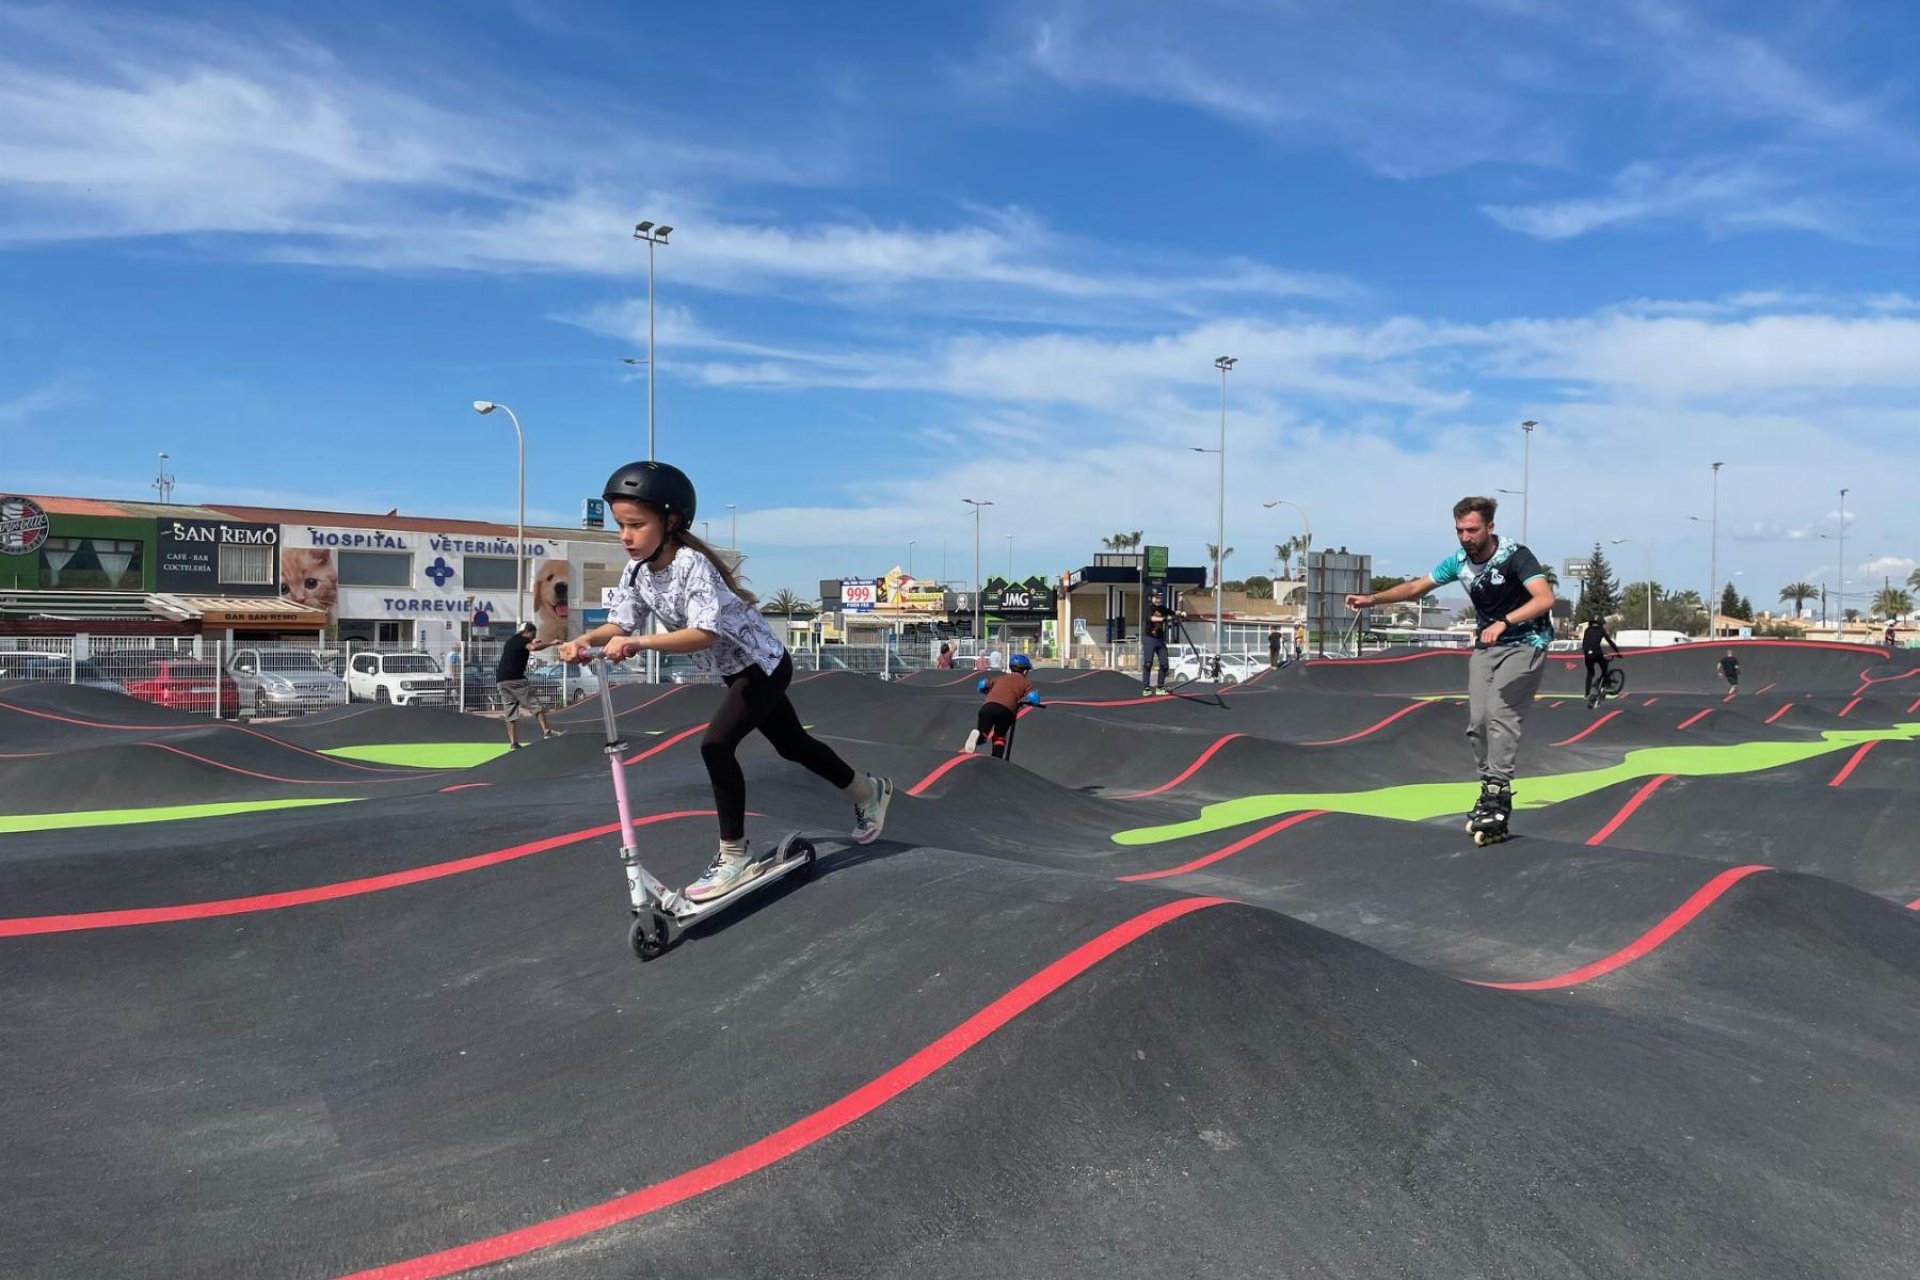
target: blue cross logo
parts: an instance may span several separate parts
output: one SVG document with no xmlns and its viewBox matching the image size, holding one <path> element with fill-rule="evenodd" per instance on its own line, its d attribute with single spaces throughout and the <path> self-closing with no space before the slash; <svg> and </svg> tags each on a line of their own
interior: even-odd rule
<svg viewBox="0 0 1920 1280">
<path fill-rule="evenodd" d="M 425 568 L 424 573 L 435 582 L 436 587 L 444 589 L 448 580 L 456 576 L 456 571 L 446 563 L 444 557 L 437 556 L 434 562 Z"/>
</svg>

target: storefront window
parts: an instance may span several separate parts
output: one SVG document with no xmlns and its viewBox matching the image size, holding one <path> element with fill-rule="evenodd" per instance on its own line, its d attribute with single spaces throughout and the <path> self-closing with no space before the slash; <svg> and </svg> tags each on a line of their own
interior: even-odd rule
<svg viewBox="0 0 1920 1280">
<path fill-rule="evenodd" d="M 337 554 L 339 583 L 343 586 L 366 587 L 407 587 L 412 585 L 412 555 L 404 553 L 341 550 Z"/>
<path fill-rule="evenodd" d="M 278 548 L 273 546 L 230 545 L 219 548 L 218 567 L 218 579 L 220 583 L 232 585 L 270 585 L 277 581 Z"/>
<path fill-rule="evenodd" d="M 465 586 L 469 590 L 514 590 L 519 585 L 516 580 L 516 561 L 509 557 L 488 557 L 468 555 L 464 559 Z M 527 571 L 527 580 L 531 581 L 533 575 L 530 567 Z"/>
<path fill-rule="evenodd" d="M 144 543 L 106 538 L 48 538 L 40 550 L 40 574 L 42 587 L 77 590 L 138 590 L 144 583 L 143 559 Z"/>
</svg>

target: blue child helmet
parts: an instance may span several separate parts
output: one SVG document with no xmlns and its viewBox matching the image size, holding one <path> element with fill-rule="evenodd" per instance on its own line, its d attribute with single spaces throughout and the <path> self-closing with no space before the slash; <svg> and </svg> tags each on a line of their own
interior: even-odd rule
<svg viewBox="0 0 1920 1280">
<path fill-rule="evenodd" d="M 1014 654 L 1010 660 L 1009 664 L 1011 671 L 1023 673 L 1032 670 L 1032 662 L 1026 654 Z"/>
</svg>

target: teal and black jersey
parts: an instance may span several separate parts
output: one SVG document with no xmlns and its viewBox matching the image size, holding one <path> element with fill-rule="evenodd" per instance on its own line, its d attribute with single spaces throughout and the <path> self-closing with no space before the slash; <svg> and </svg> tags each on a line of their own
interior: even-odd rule
<svg viewBox="0 0 1920 1280">
<path fill-rule="evenodd" d="M 1526 583 L 1545 576 L 1544 570 L 1529 548 L 1497 537 L 1494 553 L 1486 562 L 1477 564 L 1469 560 L 1464 550 L 1457 549 L 1429 574 L 1436 584 L 1462 581 L 1477 615 L 1478 629 L 1484 629 L 1527 604 L 1531 598 Z M 1545 616 L 1508 628 L 1497 642 L 1502 645 L 1526 643 L 1538 649 L 1547 649 L 1552 639 L 1551 623 Z"/>
</svg>

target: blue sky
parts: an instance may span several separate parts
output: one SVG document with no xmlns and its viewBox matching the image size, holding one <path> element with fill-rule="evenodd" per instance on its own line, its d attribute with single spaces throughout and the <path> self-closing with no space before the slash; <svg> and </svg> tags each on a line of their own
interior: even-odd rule
<svg viewBox="0 0 1920 1280">
<path fill-rule="evenodd" d="M 564 525 L 616 464 L 645 453 L 645 380 L 619 358 L 645 354 L 646 253 L 629 232 L 640 217 L 678 228 L 657 259 L 659 453 L 692 473 L 719 542 L 733 502 L 752 580 L 764 591 L 890 567 L 970 579 L 974 524 L 962 498 L 992 498 L 982 526 L 987 570 L 1053 573 L 1084 563 L 1107 534 L 1138 529 L 1194 564 L 1215 534 L 1219 427 L 1218 354 L 1240 357 L 1227 386 L 1229 577 L 1264 570 L 1302 505 L 1320 543 L 1370 550 L 1387 572 L 1423 572 L 1450 547 L 1448 506 L 1463 493 L 1525 487 L 1520 419 L 1535 419 L 1528 503 L 1508 497 L 1499 523 L 1557 563 L 1615 537 L 1622 575 L 1704 588 L 1717 459 L 1721 572 L 1764 607 L 1785 581 L 1836 577 L 1844 486 L 1848 589 L 1914 568 L 1920 323 L 1914 202 L 1920 147 L 1912 80 L 1920 14 L 1884 4 L 1482 0 L 862 6 L 710 5 L 643 22 L 615 3 L 19 5 L 0 0 L 0 433 L 0 490 L 148 497 L 158 450 L 171 453 L 176 498 L 512 518 L 512 429 L 467 407 L 478 397 L 511 404 L 528 430 L 530 515 Z"/>
</svg>

